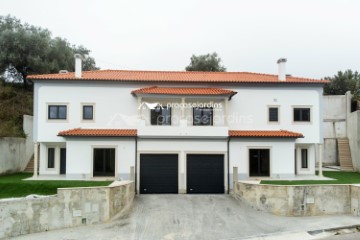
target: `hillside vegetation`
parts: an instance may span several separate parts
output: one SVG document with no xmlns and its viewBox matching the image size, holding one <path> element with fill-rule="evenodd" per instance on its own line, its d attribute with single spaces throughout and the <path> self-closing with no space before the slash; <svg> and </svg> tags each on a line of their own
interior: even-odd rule
<svg viewBox="0 0 360 240">
<path fill-rule="evenodd" d="M 31 89 L 24 89 L 21 85 L 6 83 L 0 83 L 0 137 L 25 137 L 22 127 L 23 119 L 23 114 L 29 115 L 33 115 L 33 93 Z"/>
</svg>

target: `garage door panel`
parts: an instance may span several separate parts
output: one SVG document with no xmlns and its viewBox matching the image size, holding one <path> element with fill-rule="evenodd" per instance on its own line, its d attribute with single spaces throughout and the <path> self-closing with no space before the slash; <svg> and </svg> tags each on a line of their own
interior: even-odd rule
<svg viewBox="0 0 360 240">
<path fill-rule="evenodd" d="M 178 154 L 140 154 L 140 193 L 178 193 Z"/>
<path fill-rule="evenodd" d="M 220 154 L 187 154 L 187 193 L 224 193 L 224 155 Z"/>
</svg>

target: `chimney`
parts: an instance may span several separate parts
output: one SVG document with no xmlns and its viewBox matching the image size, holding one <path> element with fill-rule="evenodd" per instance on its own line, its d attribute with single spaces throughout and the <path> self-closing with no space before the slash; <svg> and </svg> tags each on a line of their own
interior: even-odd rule
<svg viewBox="0 0 360 240">
<path fill-rule="evenodd" d="M 287 59 L 285 58 L 281 58 L 277 61 L 278 67 L 278 80 L 281 81 L 286 81 L 286 65 Z"/>
<path fill-rule="evenodd" d="M 77 78 L 81 78 L 82 76 L 82 61 L 83 59 L 81 55 L 80 54 L 76 54 L 74 55 L 75 61 L 75 77 Z"/>
</svg>

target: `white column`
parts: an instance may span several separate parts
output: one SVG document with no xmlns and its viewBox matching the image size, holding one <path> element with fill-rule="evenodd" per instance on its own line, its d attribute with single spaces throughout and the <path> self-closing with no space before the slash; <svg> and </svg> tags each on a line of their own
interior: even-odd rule
<svg viewBox="0 0 360 240">
<path fill-rule="evenodd" d="M 322 164 L 322 157 L 323 159 L 322 152 L 322 144 L 318 144 L 318 160 L 319 164 L 318 169 L 319 173 L 319 177 L 323 177 Z"/>
<path fill-rule="evenodd" d="M 34 169 L 33 178 L 37 178 L 38 174 L 38 149 L 39 144 L 38 143 L 34 143 Z"/>
<path fill-rule="evenodd" d="M 133 181 L 135 182 L 135 170 L 134 166 L 130 166 L 130 179 L 128 180 Z"/>
<path fill-rule="evenodd" d="M 234 166 L 233 169 L 233 180 L 234 186 L 237 181 L 238 183 L 238 167 Z"/>
</svg>

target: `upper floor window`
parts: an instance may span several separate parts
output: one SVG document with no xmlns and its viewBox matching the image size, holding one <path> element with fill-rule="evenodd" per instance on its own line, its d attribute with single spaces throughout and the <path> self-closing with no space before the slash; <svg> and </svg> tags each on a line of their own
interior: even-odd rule
<svg viewBox="0 0 360 240">
<path fill-rule="evenodd" d="M 151 109 L 151 125 L 171 125 L 171 108 L 170 108 L 158 106 L 153 109 Z"/>
<path fill-rule="evenodd" d="M 92 105 L 83 105 L 82 108 L 82 119 L 85 120 L 93 120 L 94 118 L 93 114 L 94 112 L 94 106 Z"/>
<path fill-rule="evenodd" d="M 66 120 L 67 118 L 67 106 L 65 105 L 49 105 L 48 108 L 48 119 L 57 119 Z"/>
<path fill-rule="evenodd" d="M 294 122 L 310 122 L 310 108 L 294 108 L 293 111 L 293 118 Z"/>
<path fill-rule="evenodd" d="M 211 107 L 196 107 L 198 108 L 193 108 L 193 125 L 196 126 L 212 126 L 213 124 L 213 108 Z"/>
<path fill-rule="evenodd" d="M 277 122 L 279 121 L 278 114 L 279 110 L 278 107 L 269 107 L 269 117 L 268 115 L 269 122 Z"/>
</svg>

